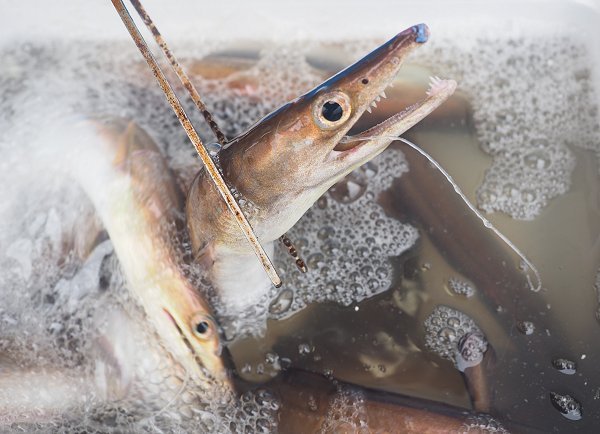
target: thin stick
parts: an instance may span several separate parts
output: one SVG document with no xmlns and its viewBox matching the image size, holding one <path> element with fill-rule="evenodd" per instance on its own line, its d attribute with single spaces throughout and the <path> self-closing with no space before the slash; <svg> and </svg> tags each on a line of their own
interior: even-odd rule
<svg viewBox="0 0 600 434">
<path fill-rule="evenodd" d="M 187 90 L 191 98 L 209 125 L 216 137 L 218 142 L 221 146 L 225 146 L 228 140 L 203 102 L 198 91 L 189 78 L 168 46 L 157 27 L 139 0 L 130 0 L 131 3 L 163 52 L 165 56 L 169 61 L 174 71 L 182 84 Z M 295 260 L 296 265 L 301 272 L 306 273 L 307 269 L 305 262 L 296 255 L 292 254 Z M 297 250 L 292 245 L 290 248 L 291 242 L 285 233 L 280 239 L 290 252 Z"/>
<path fill-rule="evenodd" d="M 131 3 L 162 50 L 165 56 L 169 61 L 173 69 L 177 75 L 180 81 L 187 90 L 196 106 L 202 114 L 217 138 L 218 143 L 224 146 L 227 142 L 227 138 L 217 124 L 203 102 L 198 92 L 190 80 L 169 48 L 158 29 L 142 5 L 139 0 L 130 0 Z"/>
<path fill-rule="evenodd" d="M 156 61 L 152 55 L 146 43 L 126 8 L 122 0 L 111 0 L 114 6 L 138 48 L 150 67 L 169 103 L 174 111 L 205 166 L 212 180 L 252 247 L 273 284 L 277 287 L 281 286 L 281 280 L 268 256 L 261 245 L 248 221 L 228 188 L 215 164 L 204 147 L 200 138 L 186 114 L 182 106 Z"/>
</svg>

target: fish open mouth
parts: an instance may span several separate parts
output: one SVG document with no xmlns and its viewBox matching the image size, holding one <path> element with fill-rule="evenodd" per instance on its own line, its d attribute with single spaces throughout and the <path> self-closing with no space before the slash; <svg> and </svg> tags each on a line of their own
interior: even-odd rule
<svg viewBox="0 0 600 434">
<path fill-rule="evenodd" d="M 457 84 L 454 80 L 448 80 L 437 77 L 430 77 L 429 87 L 426 93 L 426 97 L 371 128 L 358 134 L 344 136 L 332 151 L 332 159 L 344 158 L 360 148 L 368 147 L 377 150 L 382 142 L 386 142 L 386 146 L 433 111 L 452 95 L 456 88 Z M 384 89 L 370 104 L 366 109 L 370 114 L 382 98 L 387 98 Z"/>
</svg>

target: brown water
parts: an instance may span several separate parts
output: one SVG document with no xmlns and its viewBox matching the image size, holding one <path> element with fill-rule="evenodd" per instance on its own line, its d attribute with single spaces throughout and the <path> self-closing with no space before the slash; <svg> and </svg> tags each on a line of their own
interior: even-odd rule
<svg viewBox="0 0 600 434">
<path fill-rule="evenodd" d="M 391 187 L 361 190 L 363 195 L 375 190 L 374 199 L 338 205 L 344 189 L 329 195 L 289 233 L 304 253 L 320 246 L 302 244 L 303 238 L 326 245 L 329 236 L 312 238 L 306 233 L 331 225 L 340 243 L 349 220 L 318 220 L 334 207 L 376 226 L 373 219 L 382 219 L 378 241 L 393 230 L 406 236 L 392 249 L 361 258 L 357 269 L 377 259 L 379 267 L 392 269 L 369 298 L 350 290 L 350 274 L 342 275 L 337 287 L 325 297 L 328 276 L 322 286 L 313 284 L 326 267 L 344 262 L 342 248 L 325 253 L 302 282 L 297 279 L 282 249 L 276 258 L 287 272 L 287 287 L 306 307 L 292 315 L 271 314 L 263 336 L 248 336 L 238 330 L 229 348 L 241 379 L 263 383 L 289 366 L 321 373 L 358 385 L 443 402 L 467 409 L 472 407 L 464 376 L 452 362 L 434 353 L 427 344 L 425 322 L 437 306 L 447 306 L 473 319 L 489 343 L 482 387 L 491 394 L 490 413 L 504 420 L 547 432 L 592 432 L 600 420 L 600 353 L 595 344 L 600 340 L 600 326 L 595 318 L 598 300 L 594 287 L 600 260 L 597 242 L 600 226 L 599 168 L 595 153 L 597 126 L 591 81 L 585 51 L 573 51 L 574 41 L 559 36 L 555 40 L 509 41 L 480 41 L 468 50 L 444 40 L 415 55 L 373 114 L 365 116 L 355 128 L 361 131 L 422 97 L 430 73 L 459 79 L 459 91 L 440 110 L 405 135 L 432 155 L 450 174 L 471 201 L 488 210 L 505 211 L 527 222 L 499 212 L 486 215 L 539 268 L 544 288 L 533 293 L 520 266 L 521 259 L 482 224 L 454 192 L 454 187 L 417 152 L 398 142 L 373 165 L 377 177 L 390 177 Z M 130 45 L 111 62 L 97 63 L 95 54 L 107 51 L 105 46 L 24 46 L 25 62 L 17 51 L 9 53 L 1 88 L 10 95 L 41 82 L 48 101 L 55 91 L 78 111 L 116 114 L 133 118 L 154 135 L 183 186 L 197 168 L 192 151 L 157 90 L 137 77 L 143 66 L 128 69 L 118 62 L 138 55 Z M 284 46 L 256 43 L 234 44 L 228 49 L 205 47 L 198 53 L 188 44 L 177 44 L 216 117 L 233 137 L 271 109 L 306 90 L 375 46 L 375 42 L 356 41 L 330 46 L 315 43 Z M 9 290 L 2 292 L 4 305 L 14 317 L 23 312 L 20 330 L 44 340 L 46 306 L 26 304 L 43 297 L 66 270 L 39 269 L 33 255 L 34 278 L 12 281 L 14 264 L 3 258 Z M 63 190 L 53 191 L 39 205 L 39 196 L 24 196 L 20 203 L 24 231 L 32 231 L 36 207 L 56 206 L 60 214 Z M 569 421 L 551 404 L 550 393 L 571 394 L 582 406 L 582 420 Z M 522 176 L 533 141 L 542 131 L 549 144 L 539 147 L 541 169 L 529 178 Z M 563 69 L 549 71 L 546 78 L 555 86 L 540 93 L 534 73 L 561 52 Z M 570 359 L 578 364 L 575 375 L 561 374 L 551 363 L 556 358 Z M 449 290 L 450 278 L 469 283 L 475 290 L 471 298 Z M 62 92 L 71 85 L 64 70 L 48 68 L 65 55 L 69 79 L 84 83 L 69 93 Z M 546 110 L 538 110 L 544 99 L 563 101 L 551 93 L 567 82 L 563 104 L 548 105 Z M 491 61 L 503 49 L 513 69 L 497 72 L 499 60 Z M 26 105 L 2 112 L 2 122 L 13 122 Z M 251 311 L 246 319 L 259 335 L 267 306 L 254 327 Z M 521 77 L 523 82 L 491 82 L 492 77 Z M 3 334 L 13 336 L 13 323 L 3 317 Z M 42 322 L 40 328 L 26 328 L 29 315 Z M 530 203 L 522 200 L 527 186 L 537 195 Z M 364 242 L 360 238 L 348 243 L 353 255 Z M 524 334 L 523 320 L 533 323 L 533 333 Z M 497 103 L 498 95 L 515 111 L 511 113 Z M 70 322 L 69 318 L 48 315 L 48 321 Z M 539 111 L 536 119 L 524 114 L 528 107 Z M 554 157 L 558 151 L 565 153 L 564 167 Z M 6 223 L 1 229 L 6 234 L 16 230 Z M 564 119 L 562 130 L 555 129 L 556 119 Z M 73 345 L 73 353 L 86 355 L 85 350 Z M 31 175 L 25 172 L 20 179 L 28 185 Z M 209 54 L 202 63 L 189 61 Z M 231 329 L 224 314 L 222 327 Z M 29 71 L 22 74 L 11 62 Z M 514 195 L 506 181 L 516 184 Z M 541 101 L 528 101 L 531 93 Z M 413 246 L 411 234 L 419 235 Z"/>
<path fill-rule="evenodd" d="M 276 355 L 289 365 L 327 374 L 348 382 L 372 388 L 432 399 L 467 408 L 472 407 L 463 376 L 450 361 L 441 358 L 426 349 L 423 323 L 437 305 L 449 306 L 471 317 L 484 332 L 495 355 L 493 363 L 484 370 L 492 398 L 491 412 L 501 418 L 544 431 L 589 432 L 599 422 L 600 370 L 595 360 L 600 356 L 595 344 L 600 337 L 600 329 L 595 316 L 597 299 L 593 286 L 600 258 L 597 243 L 600 228 L 598 166 L 594 153 L 574 147 L 575 167 L 568 192 L 552 200 L 533 221 L 520 221 L 502 214 L 491 214 L 487 216 L 541 271 L 543 289 L 537 293 L 531 291 L 519 267 L 520 259 L 475 217 L 454 191 L 453 186 L 418 153 L 402 144 L 395 144 L 407 157 L 409 170 L 377 199 L 388 215 L 418 228 L 420 237 L 415 246 L 393 260 L 394 276 L 390 290 L 369 299 L 343 307 L 333 303 L 312 304 L 288 320 L 270 321 L 265 338 L 237 340 L 230 348 L 238 367 L 246 365 L 244 377 L 257 382 L 274 374 L 268 363 Z M 477 202 L 477 191 L 492 160 L 481 148 L 473 119 L 472 99 L 460 91 L 448 102 L 449 108 L 418 125 L 405 135 L 433 156 L 450 174 L 473 204 Z M 387 93 L 389 99 L 356 127 L 359 132 L 408 105 L 407 96 L 402 94 L 409 82 L 416 86 L 426 80 L 429 71 L 414 66 L 402 74 L 395 89 Z M 551 405 L 550 392 L 571 395 L 582 404 L 583 419 L 578 421 L 567 420 Z M 476 293 L 468 299 L 447 289 L 450 277 L 470 281 Z M 552 361 L 561 357 L 577 362 L 576 375 L 566 375 L 553 368 Z M 531 321 L 535 328 L 531 335 L 519 331 L 518 322 Z M 256 366 L 266 367 L 264 376 L 256 374 Z"/>
</svg>

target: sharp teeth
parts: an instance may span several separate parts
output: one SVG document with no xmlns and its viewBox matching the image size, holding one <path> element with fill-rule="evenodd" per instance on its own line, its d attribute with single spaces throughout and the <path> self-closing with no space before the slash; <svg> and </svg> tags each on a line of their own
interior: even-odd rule
<svg viewBox="0 0 600 434">
<path fill-rule="evenodd" d="M 388 98 L 387 97 L 385 93 L 385 91 L 382 91 L 381 95 L 380 96 L 384 98 Z"/>
<path fill-rule="evenodd" d="M 380 102 L 381 98 L 382 97 L 378 96 L 375 98 L 375 102 Z"/>
<path fill-rule="evenodd" d="M 365 109 L 370 113 L 372 113 L 371 107 L 370 106 Z"/>
<path fill-rule="evenodd" d="M 429 86 L 428 90 L 426 91 L 426 95 L 430 96 L 434 95 L 440 91 L 446 84 L 446 81 L 436 76 L 432 76 L 434 77 L 430 77 Z"/>
<path fill-rule="evenodd" d="M 371 104 L 371 105 L 373 108 L 377 108 L 377 104 L 376 101 L 373 101 Z"/>
</svg>

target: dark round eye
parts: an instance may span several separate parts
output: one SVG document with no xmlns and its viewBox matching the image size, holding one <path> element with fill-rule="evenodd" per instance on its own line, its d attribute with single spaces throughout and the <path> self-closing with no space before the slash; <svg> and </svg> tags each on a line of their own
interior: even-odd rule
<svg viewBox="0 0 600 434">
<path fill-rule="evenodd" d="M 198 334 L 203 335 L 207 333 L 209 331 L 210 327 L 209 323 L 206 321 L 201 321 L 196 324 L 195 329 Z"/>
<path fill-rule="evenodd" d="M 207 341 L 212 339 L 218 332 L 217 326 L 212 318 L 204 313 L 200 312 L 191 318 L 189 325 L 192 332 L 195 337 L 203 341 Z"/>
<path fill-rule="evenodd" d="M 363 78 L 365 79 L 362 79 L 362 84 L 366 85 L 367 83 L 368 85 L 369 81 L 367 78 Z"/>
<path fill-rule="evenodd" d="M 337 121 L 341 119 L 343 115 L 343 110 L 340 104 L 334 101 L 326 101 L 322 108 L 322 114 L 325 119 L 331 122 Z"/>
</svg>

